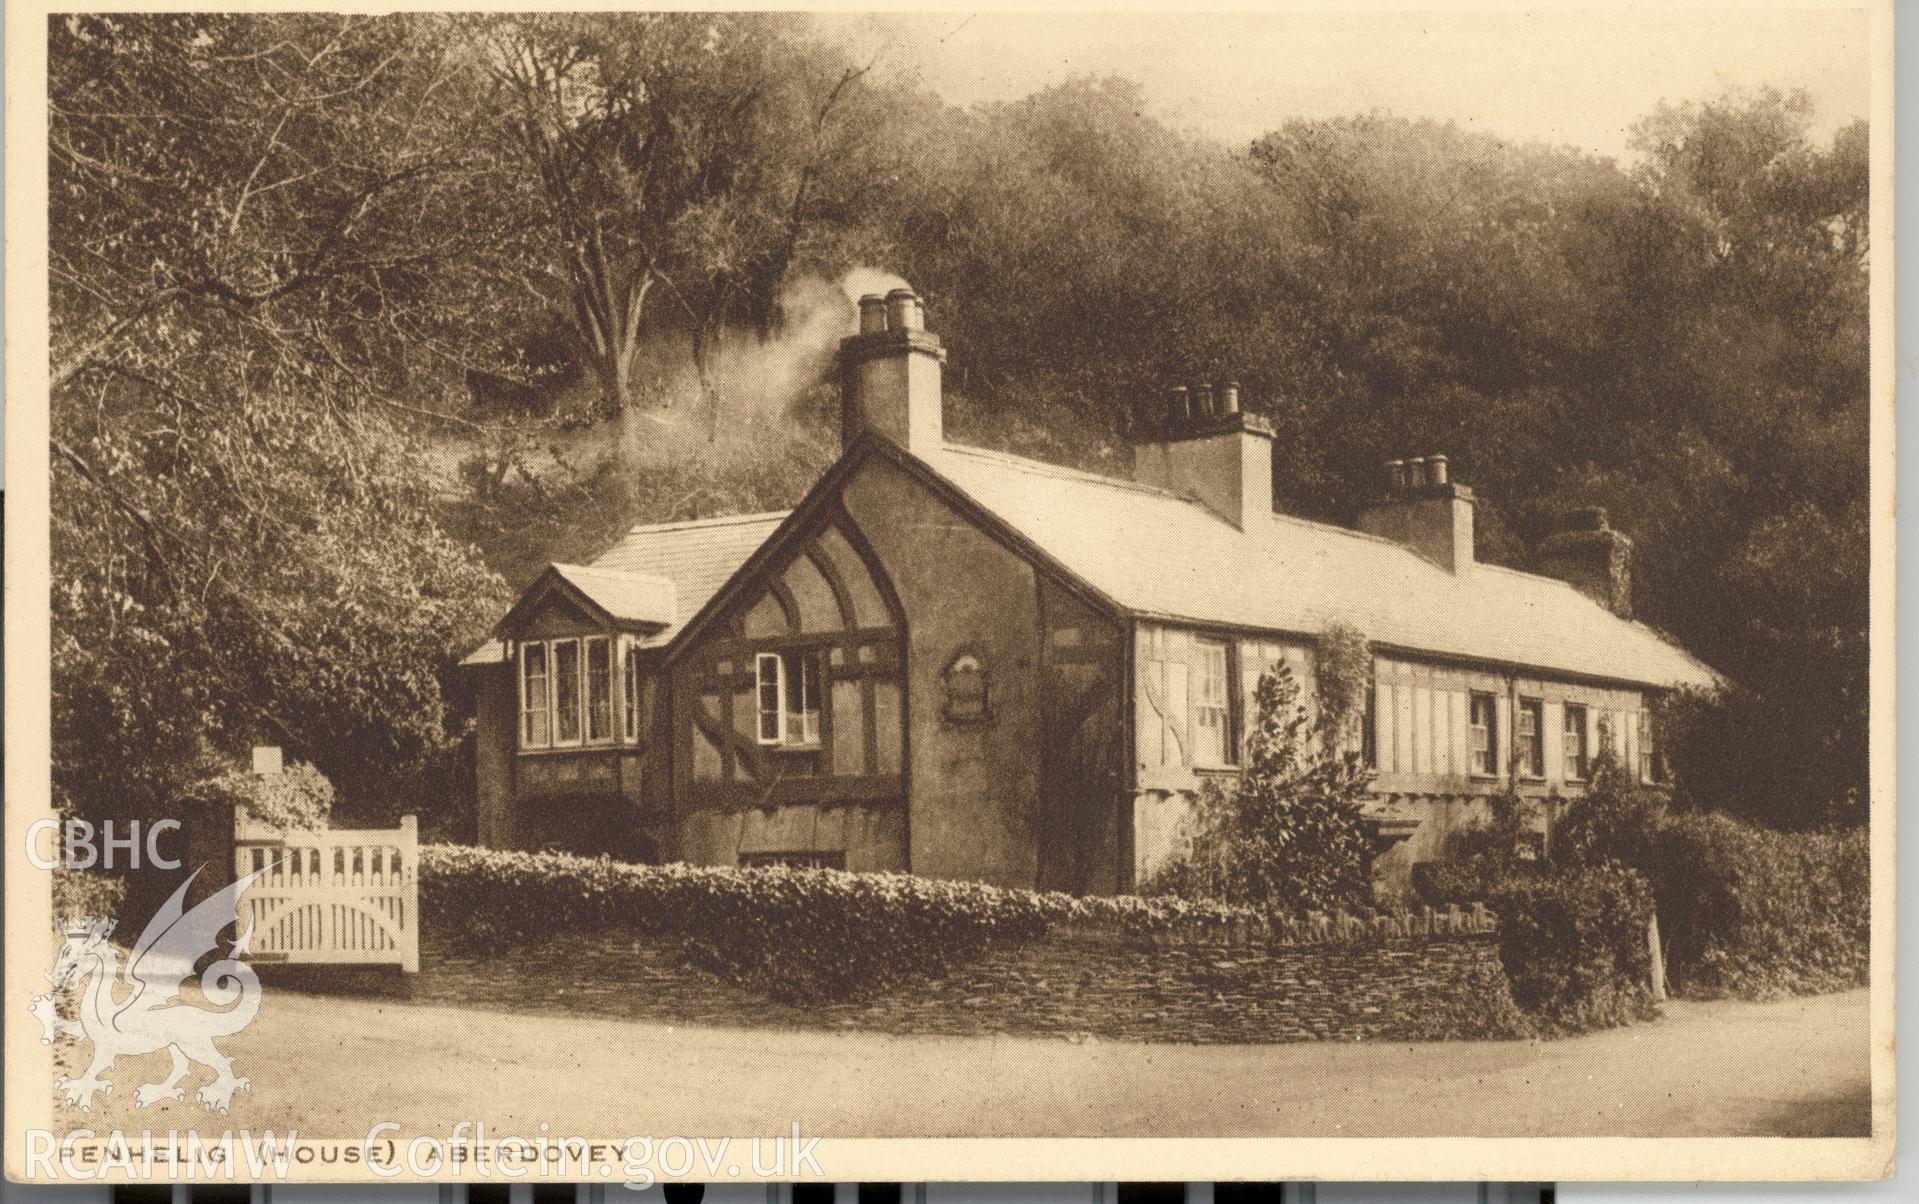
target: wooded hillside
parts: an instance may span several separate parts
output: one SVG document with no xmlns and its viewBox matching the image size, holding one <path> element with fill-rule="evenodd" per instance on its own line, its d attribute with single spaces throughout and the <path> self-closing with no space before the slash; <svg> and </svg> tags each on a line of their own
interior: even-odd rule
<svg viewBox="0 0 1919 1204">
<path fill-rule="evenodd" d="M 276 742 L 324 769 L 361 807 L 457 781 L 459 727 L 444 699 L 450 666 L 543 562 L 590 557 L 629 523 L 789 505 L 836 452 L 830 348 L 850 318 L 842 281 L 910 279 L 950 351 L 948 429 L 958 437 L 1124 474 L 1130 410 L 1178 380 L 1233 377 L 1280 433 L 1279 502 L 1291 512 L 1348 522 L 1389 456 L 1443 451 L 1478 494 L 1481 556 L 1521 567 L 1564 507 L 1603 504 L 1637 543 L 1635 607 L 1742 686 L 1724 720 L 1733 747 L 1702 799 L 1784 826 L 1863 821 L 1867 717 L 1867 136 L 1862 123 L 1815 143 L 1803 98 L 1763 92 L 1644 114 L 1627 163 L 1378 113 L 1282 124 L 1248 145 L 1223 145 L 1168 128 L 1126 80 L 1080 79 L 1009 104 L 961 110 L 890 84 L 793 16 L 659 14 L 380 18 L 189 15 L 56 17 L 50 25 L 55 784 L 63 804 L 82 814 L 150 813 L 247 742 Z"/>
</svg>

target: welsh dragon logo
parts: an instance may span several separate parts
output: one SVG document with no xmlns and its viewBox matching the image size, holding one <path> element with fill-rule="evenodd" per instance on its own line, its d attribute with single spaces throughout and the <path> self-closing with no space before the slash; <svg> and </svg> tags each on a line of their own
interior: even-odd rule
<svg viewBox="0 0 1919 1204">
<path fill-rule="evenodd" d="M 264 870 L 248 875 L 187 910 L 182 902 L 198 871 L 188 877 L 146 925 L 121 970 L 118 951 L 107 941 L 115 922 L 86 916 L 63 923 L 64 944 L 51 971 L 43 972 L 55 991 L 33 997 L 31 1012 L 43 1027 L 43 1045 L 63 1035 L 93 1042 L 92 1061 L 80 1079 L 62 1076 L 53 1084 L 71 1104 L 90 1112 L 94 1095 L 110 1093 L 113 1084 L 100 1076 L 119 1058 L 169 1050 L 172 1062 L 165 1081 L 141 1085 L 132 1092 L 135 1105 L 143 1108 L 162 1100 L 184 1101 L 182 1082 L 196 1062 L 214 1072 L 214 1080 L 195 1093 L 199 1103 L 225 1115 L 236 1089 L 250 1089 L 250 1079 L 233 1075 L 232 1062 L 214 1043 L 245 1028 L 258 1012 L 261 990 L 255 971 L 243 961 L 252 932 L 251 926 L 233 942 L 228 956 L 212 963 L 199 978 L 200 994 L 212 1008 L 195 1006 L 179 998 L 202 955 L 217 951 L 220 932 L 235 919 L 237 899 Z M 58 1016 L 55 998 L 85 983 L 76 1021 Z"/>
</svg>

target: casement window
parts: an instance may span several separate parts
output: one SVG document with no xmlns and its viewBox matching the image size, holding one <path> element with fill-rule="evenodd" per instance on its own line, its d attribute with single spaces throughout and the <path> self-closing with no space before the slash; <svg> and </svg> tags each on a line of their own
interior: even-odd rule
<svg viewBox="0 0 1919 1204">
<path fill-rule="evenodd" d="M 1477 777 L 1497 777 L 1496 752 L 1496 701 L 1492 694 L 1476 692 L 1470 694 L 1469 710 L 1471 749 L 1471 773 Z"/>
<path fill-rule="evenodd" d="M 1196 675 L 1193 703 L 1194 764 L 1202 766 L 1232 764 L 1232 748 L 1228 691 L 1228 652 L 1225 644 L 1217 641 L 1201 640 L 1195 643 L 1194 671 Z"/>
<path fill-rule="evenodd" d="M 1565 781 L 1584 781 L 1589 773 L 1591 754 L 1588 744 L 1588 712 L 1586 707 L 1569 703 L 1563 706 L 1563 770 Z"/>
<path fill-rule="evenodd" d="M 623 723 L 625 739 L 629 742 L 638 742 L 640 735 L 641 713 L 641 680 L 638 648 L 624 648 L 623 685 Z"/>
<path fill-rule="evenodd" d="M 1538 699 L 1520 699 L 1515 726 L 1514 753 L 1520 774 L 1533 778 L 1543 778 L 1545 774 L 1545 760 L 1543 742 L 1543 702 Z"/>
<path fill-rule="evenodd" d="M 561 747 L 610 742 L 614 739 L 612 688 L 612 641 L 606 636 L 523 642 L 520 646 L 520 682 L 521 746 L 525 748 Z"/>
<path fill-rule="evenodd" d="M 1650 712 L 1643 710 L 1637 713 L 1637 750 L 1639 775 L 1642 782 L 1651 783 L 1661 779 L 1661 766 L 1656 756 L 1653 719 Z"/>
<path fill-rule="evenodd" d="M 817 747 L 821 742 L 821 658 L 819 652 L 808 650 L 788 650 L 781 652 L 761 652 L 756 657 L 756 694 L 758 705 L 758 740 L 760 744 L 793 747 Z"/>
<path fill-rule="evenodd" d="M 548 648 L 544 642 L 529 642 L 520 646 L 522 744 L 528 746 L 544 746 L 551 743 L 551 713 Z"/>
</svg>

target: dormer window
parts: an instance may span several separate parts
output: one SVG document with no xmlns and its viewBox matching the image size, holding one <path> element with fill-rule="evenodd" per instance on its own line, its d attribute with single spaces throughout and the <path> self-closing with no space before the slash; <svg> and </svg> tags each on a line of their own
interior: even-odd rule
<svg viewBox="0 0 1919 1204">
<path fill-rule="evenodd" d="M 615 735 L 612 692 L 612 642 L 608 636 L 525 641 L 519 645 L 520 680 L 521 746 L 525 748 L 567 747 L 611 742 Z"/>
<path fill-rule="evenodd" d="M 756 658 L 756 695 L 758 702 L 758 740 L 761 745 L 807 748 L 818 747 L 821 742 L 821 671 L 820 654 L 812 649 L 759 653 Z"/>
</svg>

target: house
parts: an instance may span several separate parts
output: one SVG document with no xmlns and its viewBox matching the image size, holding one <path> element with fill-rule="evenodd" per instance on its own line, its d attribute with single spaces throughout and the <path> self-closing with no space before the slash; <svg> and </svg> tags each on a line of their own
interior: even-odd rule
<svg viewBox="0 0 1919 1204">
<path fill-rule="evenodd" d="M 942 433 L 942 348 L 909 289 L 861 299 L 859 331 L 841 344 L 843 454 L 792 511 L 637 527 L 590 566 L 552 565 L 499 622 L 495 639 L 466 660 L 478 694 L 478 811 L 482 842 L 709 864 L 786 863 L 914 873 L 1077 892 L 1124 892 L 1144 881 L 1180 847 L 1182 818 L 1203 781 L 1232 777 L 1257 675 L 1283 659 L 1310 685 L 1316 636 L 1337 621 L 1369 638 L 1375 671 L 1363 743 L 1378 772 L 1369 816 L 1387 879 L 1435 854 L 1446 833 L 1507 789 L 1548 800 L 1577 796 L 1603 739 L 1643 774 L 1655 769 L 1649 703 L 1661 690 L 1716 681 L 1709 668 L 1629 616 L 1629 542 L 1597 511 L 1580 512 L 1544 551 L 1555 577 L 1516 572 L 1474 558 L 1474 500 L 1440 455 L 1390 463 L 1386 490 L 1350 530 L 1273 511 L 1271 430 L 1240 409 L 1236 388 L 1175 390 L 1145 428 L 1130 481 L 945 442 Z"/>
</svg>

